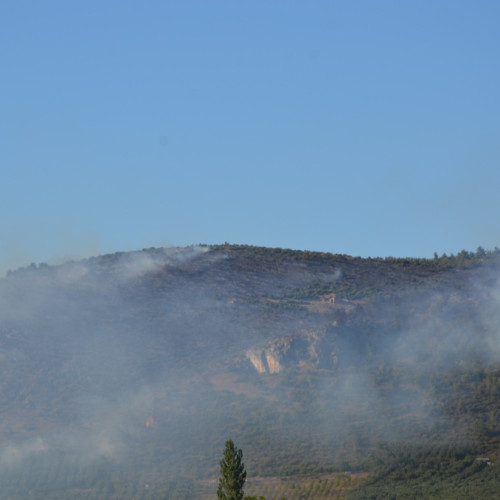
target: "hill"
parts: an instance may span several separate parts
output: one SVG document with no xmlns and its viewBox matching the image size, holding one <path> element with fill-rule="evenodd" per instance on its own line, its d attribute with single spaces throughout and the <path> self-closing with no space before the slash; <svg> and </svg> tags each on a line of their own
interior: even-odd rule
<svg viewBox="0 0 500 500">
<path fill-rule="evenodd" d="M 370 474 L 371 481 L 354 495 L 384 495 L 384 488 L 411 484 L 410 477 L 437 480 L 432 467 L 416 472 L 422 464 L 450 462 L 450 488 L 470 475 L 469 485 L 481 483 L 485 496 L 498 478 L 497 464 L 500 436 L 500 365 L 499 252 L 476 251 L 426 259 L 364 259 L 342 255 L 228 245 L 157 249 L 107 255 L 57 266 L 37 265 L 11 272 L 0 282 L 0 478 L 5 498 L 199 498 L 216 477 L 223 444 L 230 436 L 244 450 L 250 489 L 266 478 L 318 478 L 322 486 L 298 489 L 295 498 L 331 498 L 333 490 L 326 487 L 348 474 L 353 486 L 359 487 L 356 474 Z"/>
</svg>

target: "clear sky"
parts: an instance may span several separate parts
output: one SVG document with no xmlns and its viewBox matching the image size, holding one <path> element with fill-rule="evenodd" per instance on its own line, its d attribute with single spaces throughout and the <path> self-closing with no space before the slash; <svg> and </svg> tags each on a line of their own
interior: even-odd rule
<svg viewBox="0 0 500 500">
<path fill-rule="evenodd" d="M 0 4 L 0 165 L 2 177 L 0 188 L 0 271 L 24 265 L 155 246 L 229 242 L 370 256 L 421 256 L 500 246 L 500 1 L 294 1 L 255 1 L 3 0 Z"/>
</svg>

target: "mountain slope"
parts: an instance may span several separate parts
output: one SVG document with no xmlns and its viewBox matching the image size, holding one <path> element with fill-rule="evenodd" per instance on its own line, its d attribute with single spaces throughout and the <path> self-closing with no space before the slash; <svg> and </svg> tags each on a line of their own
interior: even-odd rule
<svg viewBox="0 0 500 500">
<path fill-rule="evenodd" d="M 0 478 L 15 498 L 29 498 L 30 489 L 49 491 L 52 498 L 96 498 L 104 491 L 121 498 L 144 498 L 161 494 L 174 499 L 192 495 L 198 479 L 215 477 L 222 443 L 230 436 L 244 449 L 249 475 L 286 475 L 368 469 L 391 455 L 393 446 L 460 446 L 495 458 L 500 440 L 500 328 L 498 272 L 500 262 L 497 252 L 462 253 L 454 259 L 363 259 L 340 255 L 223 245 L 151 250 L 108 255 L 54 267 L 39 265 L 12 272 L 0 282 Z M 124 491 L 123 474 L 135 477 L 129 493 Z M 31 469 L 30 480 L 22 475 Z"/>
</svg>

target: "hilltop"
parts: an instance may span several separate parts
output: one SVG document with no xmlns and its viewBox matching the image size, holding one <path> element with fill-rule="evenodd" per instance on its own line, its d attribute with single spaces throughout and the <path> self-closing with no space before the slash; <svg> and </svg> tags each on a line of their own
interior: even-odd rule
<svg viewBox="0 0 500 500">
<path fill-rule="evenodd" d="M 0 446 L 0 479 L 11 498 L 32 498 L 30 491 L 41 491 L 52 498 L 125 498 L 190 498 L 216 476 L 221 445 L 231 436 L 244 450 L 249 478 L 296 477 L 378 472 L 402 454 L 440 453 L 481 475 L 497 468 L 475 463 L 476 456 L 496 464 L 500 441 L 500 337 L 499 288 L 500 252 L 482 250 L 426 259 L 402 258 L 362 258 L 335 254 L 229 245 L 157 248 L 106 255 L 57 266 L 34 265 L 11 272 L 0 282 Z M 328 498 L 310 494 L 301 498 Z"/>
</svg>

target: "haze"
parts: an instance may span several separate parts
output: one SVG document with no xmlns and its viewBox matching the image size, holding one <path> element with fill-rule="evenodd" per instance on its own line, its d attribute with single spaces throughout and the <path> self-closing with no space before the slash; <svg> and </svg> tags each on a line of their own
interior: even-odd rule
<svg viewBox="0 0 500 500">
<path fill-rule="evenodd" d="M 500 359 L 497 253 L 488 253 L 483 266 L 445 269 L 436 261 L 413 263 L 355 259 L 342 256 L 228 246 L 172 248 L 109 255 L 55 267 L 39 266 L 19 270 L 0 280 L 1 423 L 0 473 L 6 482 L 29 469 L 31 477 L 15 483 L 19 492 L 42 487 L 96 494 L 101 480 L 115 485 L 131 474 L 127 482 L 143 489 L 146 478 L 153 491 L 164 492 L 168 481 L 184 479 L 192 482 L 215 477 L 219 447 L 230 433 L 245 449 L 252 476 L 362 467 L 389 444 L 468 445 L 474 440 L 473 423 L 479 413 L 449 414 L 460 398 L 475 396 L 454 391 L 478 370 L 495 369 Z M 325 300 L 331 290 L 363 292 L 368 300 L 339 299 L 334 305 Z M 262 371 L 252 361 L 252 354 L 266 360 Z"/>
</svg>

